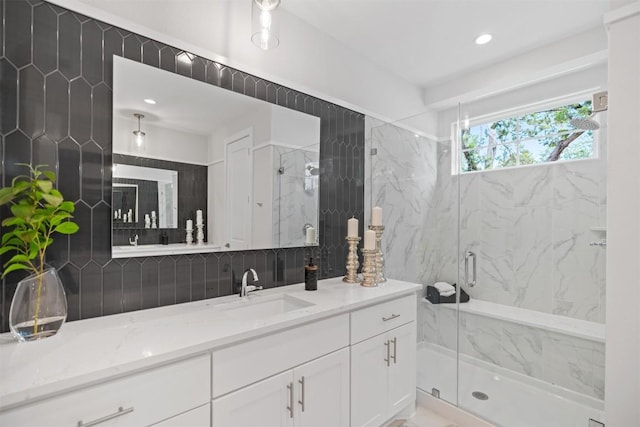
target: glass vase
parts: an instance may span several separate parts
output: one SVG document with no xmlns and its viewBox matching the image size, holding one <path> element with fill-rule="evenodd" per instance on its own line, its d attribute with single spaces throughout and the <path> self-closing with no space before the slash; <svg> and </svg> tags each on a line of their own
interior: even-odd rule
<svg viewBox="0 0 640 427">
<path fill-rule="evenodd" d="M 30 276 L 19 282 L 10 307 L 10 331 L 19 341 L 29 341 L 41 339 L 55 335 L 67 318 L 67 302 L 65 292 L 56 270 L 52 268 L 48 268 L 41 274 Z"/>
</svg>

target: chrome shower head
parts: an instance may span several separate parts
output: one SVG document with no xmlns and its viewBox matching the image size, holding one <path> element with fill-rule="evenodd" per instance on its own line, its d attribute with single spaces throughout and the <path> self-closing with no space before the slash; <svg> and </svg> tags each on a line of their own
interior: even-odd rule
<svg viewBox="0 0 640 427">
<path fill-rule="evenodd" d="M 578 130 L 587 131 L 591 131 L 596 130 L 600 128 L 600 124 L 595 120 L 591 117 L 580 117 L 578 118 L 574 118 L 570 120 L 571 125 L 573 126 Z"/>
</svg>

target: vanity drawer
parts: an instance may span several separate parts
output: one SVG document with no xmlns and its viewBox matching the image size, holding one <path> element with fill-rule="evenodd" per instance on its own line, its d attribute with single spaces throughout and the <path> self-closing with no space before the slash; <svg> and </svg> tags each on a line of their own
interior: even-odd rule
<svg viewBox="0 0 640 427">
<path fill-rule="evenodd" d="M 18 426 L 70 426 L 97 425 L 101 427 L 114 426 L 147 426 L 208 403 L 210 396 L 210 358 L 208 354 L 104 383 L 82 389 L 11 410 L 0 413 L 0 423 L 3 427 Z"/>
<path fill-rule="evenodd" d="M 212 355 L 212 394 L 214 398 L 302 364 L 345 347 L 349 345 L 349 314 L 343 314 L 276 333 L 264 336 L 219 350 L 215 350 Z"/>
<path fill-rule="evenodd" d="M 377 335 L 404 324 L 415 321 L 417 309 L 416 304 L 416 295 L 413 294 L 408 296 L 389 301 L 355 311 L 351 313 L 351 344 L 355 344 L 373 336 Z"/>
</svg>

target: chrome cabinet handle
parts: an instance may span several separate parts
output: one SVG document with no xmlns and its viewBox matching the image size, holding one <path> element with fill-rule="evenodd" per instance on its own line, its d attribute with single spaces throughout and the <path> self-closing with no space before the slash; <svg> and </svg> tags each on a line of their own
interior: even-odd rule
<svg viewBox="0 0 640 427">
<path fill-rule="evenodd" d="M 397 362 L 397 337 L 393 337 L 395 338 L 390 342 L 393 342 L 393 356 L 390 357 L 393 359 L 393 363 L 396 364 Z"/>
<path fill-rule="evenodd" d="M 304 412 L 305 410 L 305 378 L 303 375 L 299 381 L 298 379 L 298 381 L 301 386 L 301 400 L 298 400 L 298 402 L 301 406 L 301 411 Z"/>
<path fill-rule="evenodd" d="M 395 319 L 396 318 L 400 317 L 400 314 L 395 314 L 391 313 L 393 314 L 389 317 L 383 317 L 382 319 L 384 322 Z"/>
<path fill-rule="evenodd" d="M 77 427 L 89 427 L 97 425 L 115 418 L 125 415 L 134 411 L 134 407 L 124 409 L 121 405 L 117 412 L 105 416 L 92 421 L 85 423 L 84 424 L 82 420 L 78 420 Z"/>
<path fill-rule="evenodd" d="M 293 418 L 294 414 L 293 413 L 294 400 L 293 391 L 293 382 L 292 382 L 287 385 L 287 389 L 289 390 L 289 404 L 290 405 L 285 408 L 290 412 L 290 418 Z"/>
<path fill-rule="evenodd" d="M 388 339 L 384 344 L 386 348 L 386 352 L 387 354 L 385 359 L 384 360 L 386 363 L 388 368 L 389 365 L 390 367 L 390 342 Z"/>
<path fill-rule="evenodd" d="M 465 284 L 473 288 L 476 284 L 477 271 L 476 260 L 476 254 L 468 250 L 465 255 Z M 473 260 L 473 280 L 469 282 L 469 260 L 471 257 Z"/>
</svg>

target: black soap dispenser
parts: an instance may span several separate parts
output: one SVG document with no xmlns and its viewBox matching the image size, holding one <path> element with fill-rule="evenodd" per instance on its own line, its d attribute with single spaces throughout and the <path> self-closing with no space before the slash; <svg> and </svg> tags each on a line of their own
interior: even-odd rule
<svg viewBox="0 0 640 427">
<path fill-rule="evenodd" d="M 317 291 L 317 278 L 318 266 L 313 264 L 311 257 L 308 265 L 305 265 L 305 291 Z"/>
<path fill-rule="evenodd" d="M 162 232 L 160 236 L 160 243 L 163 245 L 168 245 L 168 234 L 167 236 L 166 232 Z"/>
</svg>

